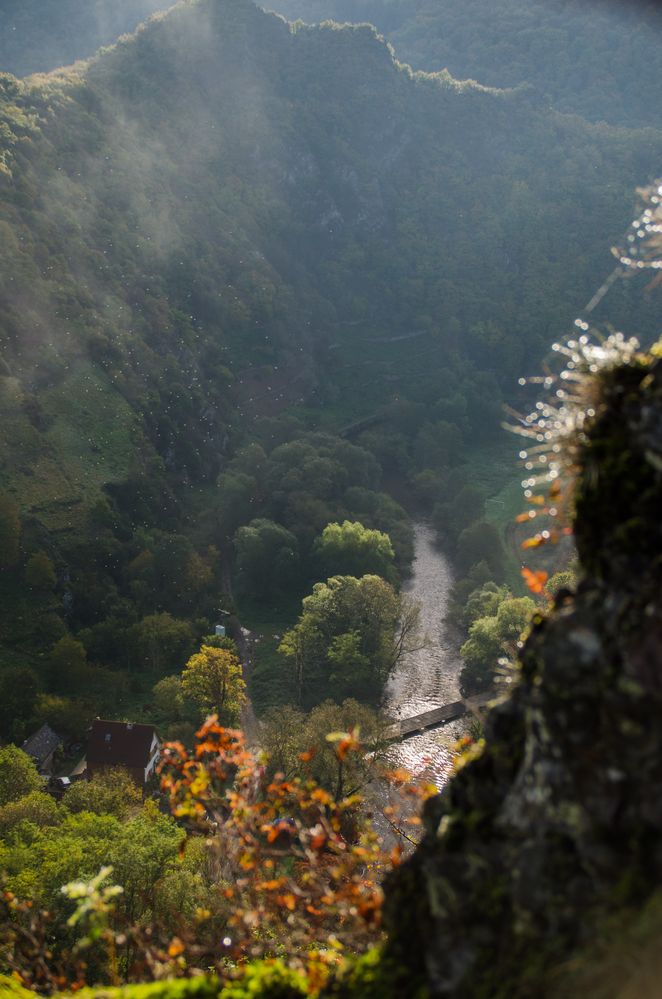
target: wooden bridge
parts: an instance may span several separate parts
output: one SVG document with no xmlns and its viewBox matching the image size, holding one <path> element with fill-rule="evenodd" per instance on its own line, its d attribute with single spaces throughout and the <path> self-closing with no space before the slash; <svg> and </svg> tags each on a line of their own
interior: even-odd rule
<svg viewBox="0 0 662 999">
<path fill-rule="evenodd" d="M 399 741 L 416 735 L 422 732 L 440 727 L 469 713 L 477 712 L 496 698 L 494 691 L 464 700 L 453 702 L 409 718 L 395 721 L 385 730 L 385 736 L 388 740 Z"/>
</svg>

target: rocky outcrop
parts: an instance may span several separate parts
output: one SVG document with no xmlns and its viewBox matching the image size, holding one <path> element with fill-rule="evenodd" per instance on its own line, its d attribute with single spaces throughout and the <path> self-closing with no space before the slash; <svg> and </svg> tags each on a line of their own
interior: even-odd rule
<svg viewBox="0 0 662 999">
<path fill-rule="evenodd" d="M 594 939 L 599 927 L 625 907 L 640 908 L 662 882 L 662 360 L 638 356 L 596 375 L 595 412 L 577 449 L 579 469 L 575 490 L 575 536 L 585 576 L 576 593 L 560 592 L 550 615 L 536 619 L 521 656 L 519 682 L 511 697 L 489 712 L 483 752 L 460 772 L 445 793 L 427 803 L 425 838 L 416 853 L 392 878 L 387 892 L 388 956 L 398 970 L 401 994 L 462 997 L 520 997 L 564 994 L 556 974 L 568 957 Z"/>
</svg>

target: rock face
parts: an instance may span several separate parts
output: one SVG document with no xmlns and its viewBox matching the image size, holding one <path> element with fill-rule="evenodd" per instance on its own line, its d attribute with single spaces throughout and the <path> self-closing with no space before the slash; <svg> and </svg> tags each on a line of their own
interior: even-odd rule
<svg viewBox="0 0 662 999">
<path fill-rule="evenodd" d="M 629 906 L 637 910 L 662 881 L 662 360 L 638 357 L 598 375 L 595 413 L 579 450 L 579 473 L 575 488 L 575 535 L 585 577 L 576 594 L 561 591 L 549 616 L 537 618 L 522 653 L 519 682 L 511 697 L 488 714 L 483 752 L 460 772 L 445 793 L 427 804 L 424 841 L 410 860 L 392 876 L 387 892 L 388 957 L 393 959 L 403 994 L 462 997 L 505 997 L 561 995 L 555 969 L 594 938 L 603 921 Z"/>
</svg>

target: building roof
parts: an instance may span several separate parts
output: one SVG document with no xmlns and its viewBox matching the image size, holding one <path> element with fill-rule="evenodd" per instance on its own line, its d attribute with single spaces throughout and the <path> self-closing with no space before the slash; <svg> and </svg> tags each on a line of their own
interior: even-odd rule
<svg viewBox="0 0 662 999">
<path fill-rule="evenodd" d="M 29 755 L 39 763 L 46 760 L 50 754 L 56 750 L 62 743 L 61 737 L 46 723 L 41 728 L 27 739 L 22 746 L 23 751 Z"/>
<path fill-rule="evenodd" d="M 93 723 L 88 736 L 87 761 L 89 765 L 119 766 L 145 768 L 150 761 L 152 743 L 156 733 L 154 726 L 134 723 L 102 720 L 97 719 Z"/>
</svg>

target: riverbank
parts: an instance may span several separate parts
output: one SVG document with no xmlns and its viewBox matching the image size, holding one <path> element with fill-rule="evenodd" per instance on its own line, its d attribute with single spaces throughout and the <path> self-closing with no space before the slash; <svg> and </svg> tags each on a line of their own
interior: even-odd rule
<svg viewBox="0 0 662 999">
<path fill-rule="evenodd" d="M 385 714 L 394 719 L 404 719 L 461 699 L 459 681 L 462 665 L 458 640 L 451 625 L 446 620 L 449 601 L 454 579 L 450 561 L 438 546 L 434 529 L 428 522 L 414 521 L 415 552 L 411 576 L 403 586 L 403 591 L 421 607 L 420 626 L 426 640 L 425 647 L 404 657 L 397 667 L 387 685 L 383 705 Z M 464 730 L 464 721 L 450 722 L 442 731 L 424 732 L 392 747 L 389 753 L 389 761 L 395 766 L 405 768 L 416 776 L 424 775 L 440 786 L 447 781 L 452 765 L 451 745 Z"/>
</svg>

